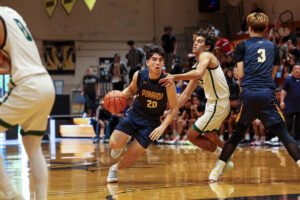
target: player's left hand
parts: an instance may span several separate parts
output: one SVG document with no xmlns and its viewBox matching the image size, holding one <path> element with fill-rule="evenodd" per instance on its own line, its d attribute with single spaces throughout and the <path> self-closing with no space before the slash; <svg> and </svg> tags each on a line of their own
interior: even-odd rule
<svg viewBox="0 0 300 200">
<path fill-rule="evenodd" d="M 160 127 L 158 127 L 152 131 L 152 132 L 149 137 L 150 137 L 151 140 L 154 141 L 158 140 L 162 134 L 163 134 L 164 130 L 163 128 L 159 126 Z"/>
<path fill-rule="evenodd" d="M 169 85 L 174 83 L 173 79 L 174 81 L 174 76 L 170 74 L 166 74 L 168 75 L 164 78 L 159 80 L 159 83 L 161 83 L 163 87 L 164 86 L 169 86 Z"/>
</svg>

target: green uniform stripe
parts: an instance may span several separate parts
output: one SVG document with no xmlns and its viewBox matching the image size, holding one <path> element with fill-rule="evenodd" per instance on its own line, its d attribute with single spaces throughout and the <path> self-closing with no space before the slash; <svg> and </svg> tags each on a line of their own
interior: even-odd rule
<svg viewBox="0 0 300 200">
<path fill-rule="evenodd" d="M 202 134 L 203 133 L 194 123 L 193 126 L 194 130 L 195 130 L 200 133 Z"/>
<path fill-rule="evenodd" d="M 0 125 L 6 128 L 11 128 L 15 126 L 10 124 L 8 123 L 7 123 L 1 119 L 0 120 Z"/>
<path fill-rule="evenodd" d="M 213 89 L 217 99 L 219 98 L 216 92 L 214 81 L 212 74 L 210 70 L 208 70 L 210 75 L 213 87 Z"/>
<path fill-rule="evenodd" d="M 7 95 L 1 103 L 0 101 L 0 106 L 7 101 L 7 100 L 13 89 L 14 88 L 11 88 L 8 93 Z"/>
<path fill-rule="evenodd" d="M 20 132 L 22 136 L 27 135 L 34 135 L 43 136 L 45 131 L 27 131 L 25 132 L 24 130 L 20 130 L 22 131 Z"/>
</svg>

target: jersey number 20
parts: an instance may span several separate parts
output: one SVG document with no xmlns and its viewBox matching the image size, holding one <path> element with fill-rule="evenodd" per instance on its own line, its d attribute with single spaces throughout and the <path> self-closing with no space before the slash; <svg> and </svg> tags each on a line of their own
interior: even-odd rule
<svg viewBox="0 0 300 200">
<path fill-rule="evenodd" d="M 266 54 L 265 49 L 258 49 L 257 53 L 261 55 L 258 57 L 258 62 L 263 63 L 261 62 L 265 62 L 266 58 Z"/>
<path fill-rule="evenodd" d="M 157 106 L 157 101 L 147 100 L 147 107 L 150 108 L 156 108 Z"/>
</svg>

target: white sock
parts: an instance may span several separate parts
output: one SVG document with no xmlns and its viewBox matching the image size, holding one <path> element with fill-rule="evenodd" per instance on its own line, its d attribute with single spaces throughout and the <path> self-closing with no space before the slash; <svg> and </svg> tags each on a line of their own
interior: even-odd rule
<svg viewBox="0 0 300 200">
<path fill-rule="evenodd" d="M 260 138 L 261 141 L 265 141 L 265 136 L 261 136 L 261 140 Z"/>
<path fill-rule="evenodd" d="M 245 140 L 250 140 L 250 135 L 251 134 L 247 133 L 245 135 Z"/>
<path fill-rule="evenodd" d="M 259 136 L 258 135 L 254 135 L 255 140 L 259 140 Z"/>
<path fill-rule="evenodd" d="M 0 178 L 1 176 L 0 181 L 0 190 L 7 196 L 13 195 L 14 191 L 11 181 L 6 172 L 5 166 L 4 164 L 4 160 L 1 154 L 0 157 Z"/>
<path fill-rule="evenodd" d="M 226 164 L 227 163 L 221 160 L 218 160 L 216 163 L 215 168 L 218 172 L 222 172 L 224 167 L 225 167 Z"/>
<path fill-rule="evenodd" d="M 300 168 L 300 160 L 298 160 L 297 163 Z"/>
<path fill-rule="evenodd" d="M 113 171 L 118 171 L 117 163 L 113 165 L 112 168 Z"/>
<path fill-rule="evenodd" d="M 222 149 L 221 148 L 217 146 L 216 150 L 212 153 L 218 156 L 220 156 L 220 155 L 222 151 Z"/>
</svg>

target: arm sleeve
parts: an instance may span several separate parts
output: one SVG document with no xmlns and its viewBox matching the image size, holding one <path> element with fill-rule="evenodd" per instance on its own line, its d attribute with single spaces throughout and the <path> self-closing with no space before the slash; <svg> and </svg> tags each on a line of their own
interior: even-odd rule
<svg viewBox="0 0 300 200">
<path fill-rule="evenodd" d="M 233 59 L 234 63 L 238 63 L 239 62 L 244 61 L 245 51 L 245 44 L 243 40 L 242 42 L 238 43 L 234 52 L 233 53 Z"/>
<path fill-rule="evenodd" d="M 275 49 L 274 54 L 275 52 L 274 59 L 274 65 L 278 65 L 279 67 L 280 63 L 280 57 L 278 48 L 274 43 L 274 51 Z"/>
</svg>

